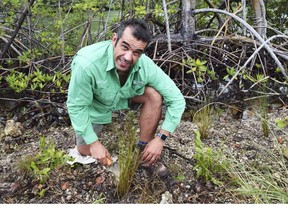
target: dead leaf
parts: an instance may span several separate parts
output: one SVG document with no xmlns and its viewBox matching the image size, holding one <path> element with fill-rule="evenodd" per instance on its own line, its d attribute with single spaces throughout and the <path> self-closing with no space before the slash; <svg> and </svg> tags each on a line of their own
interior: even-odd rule
<svg viewBox="0 0 288 216">
<path fill-rule="evenodd" d="M 278 137 L 277 140 L 279 144 L 283 144 L 284 140 L 282 137 Z"/>
<path fill-rule="evenodd" d="M 67 182 L 62 182 L 61 184 L 61 188 L 62 190 L 66 190 L 70 185 L 69 186 L 69 182 L 65 181 Z"/>
<path fill-rule="evenodd" d="M 96 178 L 96 185 L 102 184 L 105 180 L 105 178 L 101 176 L 97 177 Z"/>
<path fill-rule="evenodd" d="M 112 164 L 112 160 L 110 158 L 106 157 L 107 166 L 110 166 Z"/>
</svg>

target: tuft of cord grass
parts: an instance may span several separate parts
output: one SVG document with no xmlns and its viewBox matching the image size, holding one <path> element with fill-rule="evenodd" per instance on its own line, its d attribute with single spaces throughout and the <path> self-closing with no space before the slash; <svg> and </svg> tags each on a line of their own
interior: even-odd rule
<svg viewBox="0 0 288 216">
<path fill-rule="evenodd" d="M 267 97 L 260 97 L 259 100 L 260 109 L 261 121 L 261 125 L 263 133 L 264 136 L 267 137 L 269 136 L 269 132 L 268 115 L 268 101 Z"/>
<path fill-rule="evenodd" d="M 133 122 L 135 115 L 131 110 L 126 117 L 125 123 L 123 124 L 123 128 L 119 129 L 117 132 L 119 152 L 118 161 L 120 173 L 119 177 L 119 181 L 117 183 L 116 194 L 120 197 L 124 196 L 129 190 L 133 181 L 133 177 L 138 167 L 139 163 L 139 149 L 135 148 L 135 145 L 137 141 L 136 127 L 134 126 Z"/>
<path fill-rule="evenodd" d="M 193 121 L 197 126 L 201 136 L 202 139 L 208 138 L 209 132 L 209 131 L 213 125 L 213 121 L 212 117 L 213 113 L 212 105 L 210 104 L 208 104 L 197 110 L 193 116 Z"/>
<path fill-rule="evenodd" d="M 244 163 L 232 157 L 231 164 L 231 168 L 229 172 L 231 176 L 235 176 L 234 177 L 237 187 L 236 189 L 231 189 L 237 194 L 241 196 L 245 196 L 251 200 L 255 203 L 268 204 L 275 203 L 288 204 L 288 171 L 286 158 L 281 149 L 266 149 L 262 146 L 261 154 L 265 154 L 265 161 L 252 161 Z"/>
</svg>

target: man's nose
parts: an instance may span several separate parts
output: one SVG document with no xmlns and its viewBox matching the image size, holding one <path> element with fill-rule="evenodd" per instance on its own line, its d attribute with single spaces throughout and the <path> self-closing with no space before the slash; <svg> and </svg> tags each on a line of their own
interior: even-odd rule
<svg viewBox="0 0 288 216">
<path fill-rule="evenodd" d="M 130 62 L 131 60 L 132 62 L 133 56 L 133 52 L 131 51 L 127 51 L 124 56 L 125 60 Z"/>
</svg>

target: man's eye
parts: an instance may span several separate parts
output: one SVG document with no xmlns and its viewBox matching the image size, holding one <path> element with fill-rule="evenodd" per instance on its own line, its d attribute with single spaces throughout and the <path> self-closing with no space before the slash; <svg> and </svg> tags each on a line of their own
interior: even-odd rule
<svg viewBox="0 0 288 216">
<path fill-rule="evenodd" d="M 139 56 L 143 53 L 139 51 L 135 51 L 134 54 L 135 56 Z"/>
<path fill-rule="evenodd" d="M 122 44 L 122 49 L 124 50 L 128 50 L 128 47 L 126 45 Z"/>
</svg>

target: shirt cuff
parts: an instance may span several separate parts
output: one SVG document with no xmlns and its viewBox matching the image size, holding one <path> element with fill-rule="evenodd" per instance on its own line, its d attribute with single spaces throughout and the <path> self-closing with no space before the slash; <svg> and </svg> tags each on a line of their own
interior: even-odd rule
<svg viewBox="0 0 288 216">
<path fill-rule="evenodd" d="M 92 125 L 91 127 L 88 128 L 82 136 L 86 144 L 91 144 L 96 141 L 98 140 L 98 136 L 97 135 L 93 129 Z"/>
<path fill-rule="evenodd" d="M 174 124 L 170 122 L 169 124 L 169 122 L 164 120 L 163 124 L 161 125 L 161 129 L 165 130 L 171 133 L 173 133 L 178 125 L 179 124 Z"/>
</svg>

